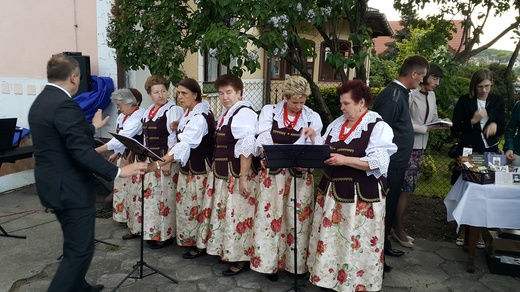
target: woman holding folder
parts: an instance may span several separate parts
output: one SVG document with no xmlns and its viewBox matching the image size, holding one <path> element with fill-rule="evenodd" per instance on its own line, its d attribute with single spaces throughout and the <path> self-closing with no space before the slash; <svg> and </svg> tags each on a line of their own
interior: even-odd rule
<svg viewBox="0 0 520 292">
<path fill-rule="evenodd" d="M 382 286 L 384 255 L 385 213 L 387 187 L 386 178 L 391 155 L 397 151 L 397 146 L 392 142 L 393 132 L 389 125 L 383 121 L 379 113 L 367 110 L 373 101 L 369 88 L 360 80 L 352 80 L 344 83 L 337 89 L 343 114 L 328 126 L 323 138 L 331 150 L 331 157 L 324 162 L 332 167 L 325 170 L 318 189 L 309 244 L 309 256 L 307 260 L 312 284 L 337 291 L 380 291 Z M 308 128 L 306 134 L 316 139 L 318 135 Z"/>
</svg>

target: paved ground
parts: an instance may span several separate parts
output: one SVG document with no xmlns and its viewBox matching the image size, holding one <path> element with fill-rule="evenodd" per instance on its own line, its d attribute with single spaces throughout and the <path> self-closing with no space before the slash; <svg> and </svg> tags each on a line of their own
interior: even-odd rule
<svg viewBox="0 0 520 292">
<path fill-rule="evenodd" d="M 53 214 L 44 213 L 33 185 L 13 192 L 0 194 L 0 224 L 9 234 L 26 235 L 26 239 L 0 237 L 0 291 L 46 291 L 58 265 L 62 241 L 60 227 Z M 520 278 L 490 274 L 483 250 L 479 250 L 476 263 L 477 269 L 473 275 L 465 272 L 465 261 L 468 255 L 453 243 L 445 242 L 433 242 L 417 239 L 415 249 L 407 249 L 407 253 L 401 258 L 389 258 L 388 262 L 395 269 L 386 274 L 382 291 L 517 291 L 520 284 Z M 178 285 L 158 273 L 139 279 L 127 279 L 117 291 L 210 291 L 214 292 L 227 291 L 286 291 L 293 287 L 293 278 L 291 274 L 281 272 L 279 282 L 272 283 L 260 274 L 249 271 L 234 277 L 223 277 L 220 272 L 226 269 L 227 265 L 219 263 L 215 257 L 207 256 L 192 260 L 184 260 L 181 256 L 187 249 L 176 246 L 171 246 L 158 250 L 151 250 L 144 246 L 144 261 L 165 274 L 177 280 Z M 138 239 L 125 241 L 120 238 L 127 232 L 125 226 L 108 219 L 98 218 L 96 224 L 96 238 L 118 246 L 96 243 L 96 251 L 87 278 L 88 282 L 105 284 L 107 292 L 115 288 L 133 268 L 140 256 Z M 321 291 L 304 278 L 298 282 L 305 285 L 299 291 Z M 145 276 L 151 272 L 145 267 L 143 271 Z M 139 276 L 138 272 L 132 276 Z"/>
</svg>

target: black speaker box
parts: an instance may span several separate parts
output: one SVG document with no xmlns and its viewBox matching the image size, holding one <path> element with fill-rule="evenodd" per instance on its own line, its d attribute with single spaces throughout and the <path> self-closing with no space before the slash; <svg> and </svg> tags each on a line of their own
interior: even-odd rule
<svg viewBox="0 0 520 292">
<path fill-rule="evenodd" d="M 91 91 L 92 89 L 91 73 L 90 66 L 90 58 L 88 55 L 84 55 L 83 56 L 81 52 L 62 52 L 65 54 L 77 60 L 80 66 L 80 73 L 82 77 L 82 79 L 79 86 L 78 91 L 75 96 L 82 93 Z"/>
</svg>

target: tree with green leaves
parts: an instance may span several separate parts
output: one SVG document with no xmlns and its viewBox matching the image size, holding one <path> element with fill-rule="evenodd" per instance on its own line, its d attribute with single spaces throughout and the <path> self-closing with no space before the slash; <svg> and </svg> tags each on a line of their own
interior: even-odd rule
<svg viewBox="0 0 520 292">
<path fill-rule="evenodd" d="M 435 25 L 436 29 L 446 29 L 453 30 L 457 29 L 453 25 L 449 26 L 450 19 L 446 19 L 446 16 L 451 16 L 455 19 L 462 18 L 462 24 L 463 36 L 459 45 L 456 49 L 453 60 L 460 63 L 464 63 L 472 57 L 480 52 L 489 48 L 509 32 L 514 32 L 516 36 L 514 41 L 518 42 L 520 35 L 520 1 L 516 0 L 411 0 L 395 0 L 394 7 L 403 14 L 416 14 L 425 7 L 425 4 L 432 2 L 438 5 L 438 9 L 433 13 L 422 19 L 416 18 L 414 26 L 421 28 L 428 26 Z M 487 43 L 481 45 L 481 38 L 485 27 L 491 16 L 499 17 L 511 9 L 516 10 L 516 18 L 512 19 L 500 19 L 511 23 L 508 27 L 501 31 L 497 31 L 495 37 Z M 439 25 L 443 25 L 443 27 L 437 27 Z"/>
<path fill-rule="evenodd" d="M 417 18 L 410 24 L 414 27 L 423 29 L 433 26 L 438 34 L 443 32 L 450 33 L 456 31 L 457 29 L 447 16 L 451 16 L 454 18 L 462 18 L 462 36 L 461 41 L 453 54 L 452 61 L 456 63 L 463 64 L 481 52 L 489 48 L 508 33 L 512 31 L 515 35 L 512 40 L 516 43 L 516 48 L 509 61 L 509 65 L 503 76 L 495 76 L 505 80 L 509 79 L 520 45 L 520 1 L 516 0 L 403 0 L 395 0 L 394 7 L 404 15 L 416 15 L 418 11 L 423 9 L 427 3 L 433 2 L 438 5 L 438 9 L 433 13 L 422 19 Z M 508 10 L 514 10 L 516 13 L 516 17 L 512 19 L 507 19 L 503 18 L 500 20 L 511 24 L 501 31 L 496 31 L 493 39 L 489 42 L 482 44 L 481 40 L 484 29 L 491 16 L 500 17 Z M 508 84 L 508 99 L 512 101 L 513 95 L 512 84 Z"/>
<path fill-rule="evenodd" d="M 307 58 L 319 56 L 311 42 L 305 41 L 305 35 L 324 41 L 324 46 L 329 48 L 326 61 L 339 75 L 342 81 L 346 81 L 345 68 L 356 68 L 356 77 L 366 80 L 365 63 L 371 43 L 371 29 L 366 26 L 367 0 L 315 0 L 311 1 L 285 0 L 276 1 L 264 0 L 200 0 L 190 1 L 168 0 L 115 0 L 108 34 L 110 47 L 115 48 L 119 63 L 126 69 L 139 69 L 147 66 L 152 73 L 167 76 L 173 83 L 185 76 L 182 67 L 186 53 L 206 52 L 223 64 L 228 64 L 230 72 L 240 75 L 246 70 L 253 73 L 260 68 L 258 49 L 263 49 L 269 57 L 283 58 L 311 84 L 312 96 L 317 99 L 325 122 L 333 121 L 327 103 L 322 99 L 317 85 L 307 70 Z M 353 52 L 348 59 L 340 47 L 342 38 L 351 41 Z"/>
</svg>

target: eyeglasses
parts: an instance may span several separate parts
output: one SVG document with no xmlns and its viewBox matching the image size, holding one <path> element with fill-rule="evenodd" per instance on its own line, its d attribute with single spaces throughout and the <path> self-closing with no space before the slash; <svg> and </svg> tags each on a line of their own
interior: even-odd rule
<svg viewBox="0 0 520 292">
<path fill-rule="evenodd" d="M 491 88 L 492 84 L 489 84 L 485 85 L 479 85 L 475 86 L 478 87 L 476 88 L 480 90 L 484 89 L 489 90 Z"/>
</svg>

